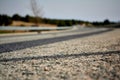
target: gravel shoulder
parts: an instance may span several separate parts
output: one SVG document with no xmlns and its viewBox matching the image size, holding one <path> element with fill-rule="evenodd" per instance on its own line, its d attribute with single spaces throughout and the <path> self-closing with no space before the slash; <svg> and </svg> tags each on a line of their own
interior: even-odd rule
<svg viewBox="0 0 120 80">
<path fill-rule="evenodd" d="M 13 51 L 9 52 L 0 53 L 0 80 L 120 80 L 120 29 L 115 29 L 112 31 L 108 32 L 90 36 L 85 37 L 81 38 L 70 39 L 68 40 L 55 43 L 36 46 L 20 50 Z"/>
</svg>

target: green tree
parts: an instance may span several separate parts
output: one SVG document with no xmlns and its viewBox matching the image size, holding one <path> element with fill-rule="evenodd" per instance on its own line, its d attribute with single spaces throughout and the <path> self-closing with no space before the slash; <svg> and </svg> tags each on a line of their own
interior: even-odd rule
<svg viewBox="0 0 120 80">
<path fill-rule="evenodd" d="M 30 22 L 30 16 L 28 15 L 25 16 L 25 21 L 28 22 Z"/>
<path fill-rule="evenodd" d="M 1 14 L 0 16 L 0 26 L 4 25 L 3 24 L 3 18 Z"/>
<path fill-rule="evenodd" d="M 110 24 L 110 22 L 107 18 L 106 20 L 104 20 L 103 24 L 106 25 Z"/>
<path fill-rule="evenodd" d="M 20 21 L 21 20 L 21 16 L 19 14 L 15 14 L 12 16 L 12 20 Z"/>
<path fill-rule="evenodd" d="M 5 25 L 6 26 L 11 24 L 12 22 L 12 20 L 9 16 L 5 15 L 0 15 L 0 25 Z"/>
</svg>

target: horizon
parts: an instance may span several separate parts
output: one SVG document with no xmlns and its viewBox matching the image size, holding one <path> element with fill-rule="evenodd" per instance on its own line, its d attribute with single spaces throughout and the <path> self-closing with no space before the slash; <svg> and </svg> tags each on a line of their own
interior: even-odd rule
<svg viewBox="0 0 120 80">
<path fill-rule="evenodd" d="M 41 5 L 43 8 L 44 13 L 45 13 L 43 17 L 45 18 L 54 19 L 69 19 L 80 20 L 92 22 L 95 21 L 105 21 L 103 20 L 107 19 L 111 21 L 118 22 L 120 21 L 120 10 L 119 6 L 120 8 L 119 2 L 120 4 L 120 0 L 100 0 L 102 1 L 98 0 L 92 0 L 92 2 L 87 0 L 63 0 L 65 1 L 61 0 L 60 1 L 56 0 L 37 0 L 38 5 Z M 33 16 L 33 15 L 30 9 L 29 10 L 30 6 L 30 0 L 11 0 L 13 1 L 7 0 L 0 0 L 0 14 L 6 14 L 10 16 L 14 15 L 15 14 L 20 14 L 18 15 L 23 16 L 28 15 Z"/>
</svg>

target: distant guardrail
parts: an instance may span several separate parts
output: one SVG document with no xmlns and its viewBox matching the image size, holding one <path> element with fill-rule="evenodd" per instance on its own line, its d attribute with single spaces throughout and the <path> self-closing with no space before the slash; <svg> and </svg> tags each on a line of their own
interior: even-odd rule
<svg viewBox="0 0 120 80">
<path fill-rule="evenodd" d="M 73 28 L 71 27 L 67 27 L 69 26 L 63 27 L 20 27 L 6 26 L 0 26 L 0 30 L 8 30 L 15 31 L 19 30 L 24 31 L 43 31 L 56 30 L 63 30 Z"/>
</svg>

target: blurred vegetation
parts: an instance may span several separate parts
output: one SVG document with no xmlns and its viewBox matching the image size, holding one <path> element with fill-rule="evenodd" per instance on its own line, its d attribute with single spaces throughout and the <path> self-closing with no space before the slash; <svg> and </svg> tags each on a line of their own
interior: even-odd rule
<svg viewBox="0 0 120 80">
<path fill-rule="evenodd" d="M 105 25 L 114 24 L 116 22 L 111 22 L 107 19 L 102 22 L 97 22 L 97 21 L 92 23 L 93 25 L 100 26 Z"/>
<path fill-rule="evenodd" d="M 0 26 L 4 25 L 7 26 L 11 24 L 12 24 L 12 20 L 11 17 L 10 17 L 7 15 L 0 15 Z"/>
<path fill-rule="evenodd" d="M 103 27 L 105 25 L 115 24 L 115 22 L 112 22 L 107 19 L 102 22 L 90 22 L 81 20 L 77 20 L 71 19 L 72 20 L 62 19 L 56 19 L 42 18 L 42 21 L 41 18 L 37 18 L 41 20 L 37 20 L 41 22 L 38 23 L 50 24 L 53 24 L 59 26 L 57 27 L 65 26 L 80 25 L 84 25 L 90 27 L 88 26 L 93 26 L 96 27 L 94 26 Z M 14 14 L 14 15 L 10 17 L 10 16 L 3 14 L 4 15 L 0 15 L 0 26 L 8 26 L 12 24 L 12 21 L 19 21 L 30 22 L 34 22 L 35 24 L 36 18 L 35 17 L 28 15 L 24 16 L 24 17 L 18 14 Z M 22 26 L 24 26 L 23 24 Z"/>
</svg>

